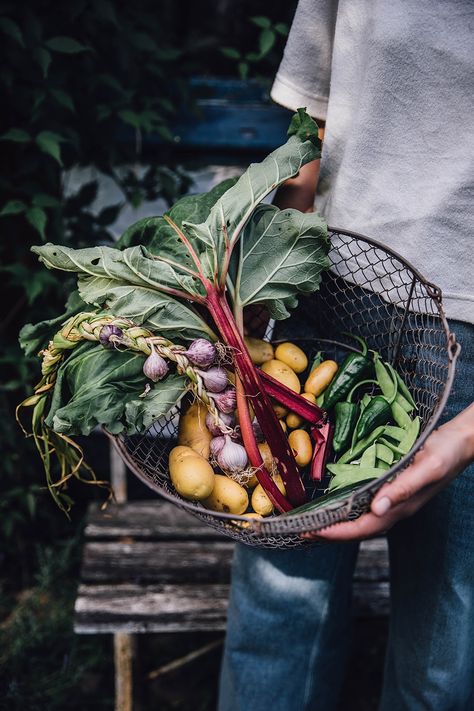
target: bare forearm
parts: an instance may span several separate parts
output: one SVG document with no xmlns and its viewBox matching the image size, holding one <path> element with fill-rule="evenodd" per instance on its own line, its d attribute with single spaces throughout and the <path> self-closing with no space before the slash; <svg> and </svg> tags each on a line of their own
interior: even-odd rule
<svg viewBox="0 0 474 711">
<path fill-rule="evenodd" d="M 316 191 L 319 178 L 320 160 L 318 159 L 303 166 L 297 176 L 288 180 L 278 189 L 273 202 L 279 209 L 292 208 L 304 212 L 311 211 L 313 208 Z M 324 128 L 319 128 L 319 136 L 322 140 L 324 133 Z M 317 124 L 322 124 L 319 120 Z"/>
</svg>

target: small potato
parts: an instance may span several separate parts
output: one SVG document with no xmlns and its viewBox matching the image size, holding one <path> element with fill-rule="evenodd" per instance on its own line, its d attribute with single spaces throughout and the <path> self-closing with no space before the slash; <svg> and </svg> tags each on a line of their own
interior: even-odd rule
<svg viewBox="0 0 474 711">
<path fill-rule="evenodd" d="M 250 523 L 246 521 L 242 521 L 232 520 L 232 523 L 239 526 L 243 528 L 248 528 L 250 524 Z M 254 512 L 250 512 L 252 513 L 246 513 L 245 516 L 250 519 L 260 519 L 263 517 L 262 516 Z"/>
<path fill-rule="evenodd" d="M 215 482 L 215 475 L 211 466 L 204 458 L 194 452 L 192 456 L 186 451 L 188 447 L 176 447 L 170 454 L 169 465 L 171 481 L 177 492 L 184 498 L 192 500 L 200 500 L 207 499 L 211 494 L 213 490 Z M 175 450 L 181 450 L 176 453 Z"/>
<path fill-rule="evenodd" d="M 302 389 L 297 375 L 287 364 L 277 359 L 273 359 L 266 362 L 262 365 L 262 370 L 290 389 L 297 393 Z"/>
<path fill-rule="evenodd" d="M 262 486 L 259 484 L 254 490 L 251 499 L 251 505 L 254 511 L 262 516 L 269 516 L 273 511 L 273 506 L 268 496 Z M 282 479 L 280 475 L 276 474 L 273 478 L 278 488 L 284 496 L 287 493 Z"/>
<path fill-rule="evenodd" d="M 178 429 L 178 444 L 191 447 L 196 453 L 208 459 L 210 454 L 210 443 L 212 436 L 205 424 L 207 408 L 197 400 L 185 408 L 180 417 Z"/>
<path fill-rule="evenodd" d="M 304 418 L 294 412 L 290 412 L 286 418 L 286 422 L 287 426 L 291 429 L 297 428 L 301 426 L 304 420 Z M 310 402 L 316 405 L 316 397 L 311 393 L 305 392 L 300 395 Z"/>
<path fill-rule="evenodd" d="M 327 388 L 334 377 L 338 369 L 338 366 L 336 362 L 332 360 L 325 360 L 311 372 L 306 381 L 304 387 L 305 392 L 309 392 L 313 394 L 317 397 Z"/>
<path fill-rule="evenodd" d="M 310 436 L 305 430 L 297 429 L 291 432 L 288 438 L 288 441 L 295 457 L 296 462 L 300 467 L 304 467 L 311 461 L 312 455 L 312 445 Z"/>
<path fill-rule="evenodd" d="M 287 408 L 283 406 L 278 403 L 274 402 L 272 406 L 275 413 L 277 417 L 280 421 L 285 417 L 286 417 L 289 411 L 288 408 Z"/>
<path fill-rule="evenodd" d="M 287 364 L 295 373 L 299 374 L 305 371 L 308 365 L 308 360 L 303 350 L 294 344 L 286 341 L 285 343 L 279 344 L 275 351 L 275 358 Z"/>
<path fill-rule="evenodd" d="M 235 481 L 224 475 L 215 475 L 214 487 L 210 496 L 203 501 L 204 506 L 212 510 L 240 515 L 247 509 L 249 501 L 248 495 L 244 488 Z"/>
<path fill-rule="evenodd" d="M 252 362 L 256 365 L 261 365 L 265 362 L 274 358 L 274 350 L 272 344 L 261 339 L 245 336 L 244 340 L 250 355 Z"/>
</svg>

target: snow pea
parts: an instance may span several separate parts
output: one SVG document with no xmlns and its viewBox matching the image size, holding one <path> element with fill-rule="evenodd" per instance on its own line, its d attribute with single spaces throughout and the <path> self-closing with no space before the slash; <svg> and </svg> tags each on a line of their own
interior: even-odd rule
<svg viewBox="0 0 474 711">
<path fill-rule="evenodd" d="M 398 402 L 395 399 L 391 404 L 391 410 L 393 418 L 398 425 L 404 429 L 408 429 L 413 421 L 408 414 Z"/>
<path fill-rule="evenodd" d="M 360 460 L 359 466 L 365 468 L 374 468 L 376 465 L 376 446 L 375 442 L 374 444 L 367 448 L 363 453 Z"/>
<path fill-rule="evenodd" d="M 366 449 L 378 439 L 382 434 L 384 430 L 384 426 L 379 426 L 369 434 L 366 438 L 361 440 L 356 443 L 353 449 L 348 449 L 337 461 L 338 464 L 344 464 L 358 459 Z"/>
<path fill-rule="evenodd" d="M 329 491 L 334 491 L 348 484 L 358 481 L 366 481 L 372 479 L 377 478 L 385 472 L 384 469 L 376 467 L 364 467 L 354 464 L 341 464 L 337 463 L 327 465 L 327 469 L 335 476 L 331 480 L 328 487 Z"/>
<path fill-rule="evenodd" d="M 389 366 L 395 375 L 397 381 L 398 389 L 399 393 L 409 402 L 413 409 L 416 409 L 416 404 L 410 391 L 403 379 L 398 372 L 393 366 Z"/>
<path fill-rule="evenodd" d="M 386 445 L 378 441 L 375 446 L 376 448 L 376 457 L 390 466 L 394 460 L 394 454 L 392 450 Z"/>
<path fill-rule="evenodd" d="M 392 403 L 395 399 L 397 395 L 397 381 L 396 379 L 383 361 L 378 353 L 374 351 L 374 365 L 377 381 L 383 394 L 389 403 Z"/>
<path fill-rule="evenodd" d="M 395 426 L 387 425 L 384 430 L 384 435 L 389 437 L 395 440 L 395 441 L 399 442 L 405 437 L 406 431 L 404 428 Z"/>
<path fill-rule="evenodd" d="M 404 453 L 408 453 L 413 446 L 418 436 L 420 429 L 420 419 L 417 415 L 411 422 L 410 426 L 406 429 L 405 433 L 405 437 L 400 441 L 399 445 L 400 449 L 404 450 Z"/>
</svg>

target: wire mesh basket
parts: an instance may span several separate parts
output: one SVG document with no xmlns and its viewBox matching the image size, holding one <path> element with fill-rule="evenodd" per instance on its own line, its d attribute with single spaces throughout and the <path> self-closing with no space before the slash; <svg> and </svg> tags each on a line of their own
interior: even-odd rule
<svg viewBox="0 0 474 711">
<path fill-rule="evenodd" d="M 307 354 L 321 350 L 325 357 L 340 360 L 352 347 L 352 343 L 340 334 L 347 332 L 366 338 L 370 348 L 378 350 L 384 359 L 394 365 L 407 384 L 416 402 L 421 422 L 421 433 L 412 450 L 380 477 L 346 494 L 342 494 L 306 513 L 278 515 L 263 519 L 250 519 L 243 516 L 206 510 L 201 504 L 185 500 L 176 493 L 169 478 L 168 461 L 169 452 L 176 443 L 179 409 L 175 408 L 151 426 L 145 434 L 138 436 L 114 436 L 113 441 L 129 468 L 153 490 L 229 537 L 253 546 L 285 548 L 311 544 L 299 536 L 302 532 L 319 529 L 333 523 L 355 519 L 369 509 L 371 500 L 382 485 L 406 468 L 435 426 L 444 408 L 451 388 L 459 347 L 449 329 L 442 307 L 441 292 L 398 254 L 367 237 L 340 229 L 331 228 L 330 270 L 325 274 L 319 291 L 301 300 L 291 319 L 278 323 L 272 340 L 281 339 L 301 342 Z M 324 492 L 324 480 L 316 489 L 313 481 L 307 488 L 308 498 L 315 498 Z"/>
</svg>

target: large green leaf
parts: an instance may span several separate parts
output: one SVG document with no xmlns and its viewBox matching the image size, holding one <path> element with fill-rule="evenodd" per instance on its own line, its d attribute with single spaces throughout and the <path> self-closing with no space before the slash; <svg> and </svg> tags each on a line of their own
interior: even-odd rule
<svg viewBox="0 0 474 711">
<path fill-rule="evenodd" d="M 310 293 L 318 289 L 321 279 L 321 272 L 329 266 L 328 254 L 329 246 L 326 222 L 316 213 L 304 213 L 290 209 L 280 210 L 274 206 L 264 205 L 256 209 L 243 232 L 238 249 L 239 262 L 235 268 L 235 301 L 241 306 L 247 306 L 254 303 L 264 303 L 273 317 L 281 319 L 289 316 L 289 309 L 296 307 L 298 294 Z"/>
<path fill-rule="evenodd" d="M 156 384 L 150 392 L 143 398 L 137 398 L 128 402 L 125 407 L 125 417 L 127 425 L 127 430 L 128 434 L 142 433 L 148 429 L 152 424 L 162 416 L 168 413 L 171 408 L 178 402 L 185 392 L 185 378 L 176 374 L 171 374 L 164 380 Z"/>
<path fill-rule="evenodd" d="M 179 289 L 191 294 L 198 292 L 198 285 L 195 279 L 171 264 L 151 254 L 142 246 L 131 247 L 122 251 L 109 247 L 97 247 L 76 250 L 58 245 L 49 244 L 39 247 L 33 247 L 32 251 L 38 254 L 41 261 L 48 267 L 77 273 L 81 276 L 89 277 L 88 286 L 91 279 L 109 279 L 111 287 L 117 285 L 130 284 L 154 288 L 160 290 Z"/>
<path fill-rule="evenodd" d="M 100 306 L 116 316 L 123 316 L 131 319 L 135 324 L 146 326 L 157 335 L 161 335 L 171 340 L 189 340 L 199 337 L 215 339 L 213 331 L 192 307 L 167 295 L 150 288 L 140 287 L 131 285 L 117 286 L 111 286 L 109 279 L 89 279 L 85 278 L 80 280 L 81 294 L 86 301 Z"/>
<path fill-rule="evenodd" d="M 142 371 L 144 360 L 143 354 L 127 351 L 106 350 L 100 345 L 92 345 L 88 342 L 77 347 L 60 367 L 46 424 L 57 432 L 72 435 L 79 434 L 88 435 L 97 425 L 104 425 L 114 433 L 120 433 L 124 428 L 124 410 L 127 402 L 136 398 L 144 389 L 146 379 Z"/>
<path fill-rule="evenodd" d="M 320 144 L 317 124 L 300 108 L 290 124 L 288 141 L 273 152 L 260 163 L 252 164 L 239 179 L 235 185 L 225 192 L 212 208 L 206 221 L 199 224 L 188 219 L 183 224 L 186 231 L 214 251 L 219 269 L 223 267 L 224 261 L 223 257 L 228 239 L 232 249 L 256 207 L 265 197 L 286 180 L 297 175 L 302 166 L 320 156 Z"/>
</svg>

